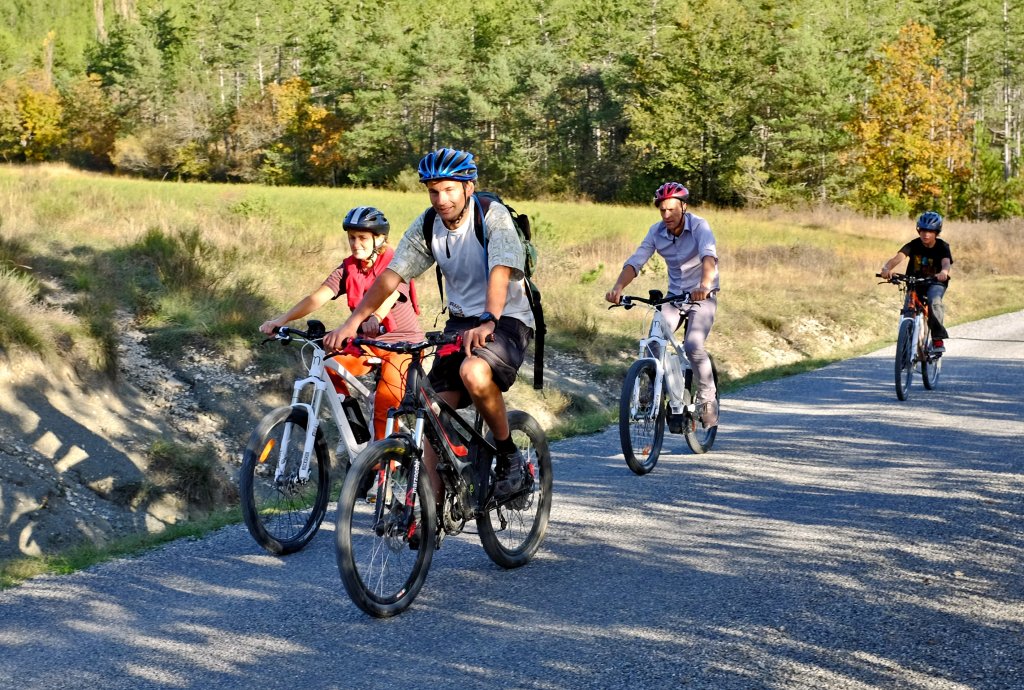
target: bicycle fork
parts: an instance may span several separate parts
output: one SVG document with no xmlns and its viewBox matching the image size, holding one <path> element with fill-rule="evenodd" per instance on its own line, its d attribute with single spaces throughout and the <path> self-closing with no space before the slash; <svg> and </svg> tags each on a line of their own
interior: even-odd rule
<svg viewBox="0 0 1024 690">
<path fill-rule="evenodd" d="M 640 340 L 640 359 L 649 359 L 655 366 L 655 375 L 651 390 L 651 401 L 641 401 L 640 389 L 642 384 L 641 377 L 637 377 L 634 383 L 634 388 L 631 398 L 630 416 L 634 419 L 650 421 L 656 418 L 659 412 L 659 402 L 664 386 L 666 366 L 663 361 L 665 353 L 665 344 L 659 339 L 651 337 Z"/>
<path fill-rule="evenodd" d="M 926 343 L 923 342 L 924 336 L 924 321 L 925 315 L 921 312 L 917 312 L 913 318 L 913 325 L 911 342 L 912 352 L 912 365 L 918 370 L 927 357 Z"/>
</svg>

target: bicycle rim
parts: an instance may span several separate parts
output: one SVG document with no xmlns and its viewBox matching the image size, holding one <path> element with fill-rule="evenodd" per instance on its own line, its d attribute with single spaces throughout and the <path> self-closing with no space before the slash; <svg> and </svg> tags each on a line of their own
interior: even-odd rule
<svg viewBox="0 0 1024 690">
<path fill-rule="evenodd" d="M 287 554 L 300 550 L 315 536 L 326 512 L 330 484 L 327 448 L 319 428 L 311 451 L 308 478 L 300 477 L 300 465 L 305 448 L 308 417 L 305 409 L 284 407 L 269 413 L 251 435 L 243 456 L 239 487 L 243 518 L 250 533 L 261 546 L 274 554 Z M 284 471 L 277 474 L 282 462 Z"/>
<path fill-rule="evenodd" d="M 509 413 L 509 422 L 512 439 L 526 459 L 528 468 L 527 489 L 485 513 L 476 520 L 482 546 L 493 561 L 504 568 L 515 568 L 529 562 L 538 549 L 545 535 L 549 519 L 552 494 L 552 465 L 546 436 L 538 423 L 525 412 L 514 410 Z"/>
<path fill-rule="evenodd" d="M 698 455 L 707 453 L 715 443 L 715 439 L 718 435 L 718 425 L 706 428 L 700 423 L 700 410 L 695 406 L 692 418 L 688 412 L 685 424 L 686 431 L 683 435 L 691 451 Z M 685 408 L 689 409 L 691 403 L 696 404 L 698 383 L 695 373 L 691 370 L 686 375 L 687 383 L 686 390 L 683 391 L 683 401 Z M 715 402 L 719 403 L 720 399 L 718 392 L 718 370 L 713 359 L 711 363 L 711 370 L 715 383 Z M 719 404 L 719 415 L 721 416 L 722 408 Z"/>
<path fill-rule="evenodd" d="M 620 399 L 619 424 L 620 443 L 626 463 L 633 472 L 639 475 L 649 473 L 657 464 L 664 439 L 666 406 L 664 392 L 655 390 L 656 366 L 652 360 L 645 359 L 634 362 L 625 378 Z"/>
<path fill-rule="evenodd" d="M 411 522 L 406 514 L 406 504 L 410 496 L 409 472 L 412 455 L 411 443 L 405 436 L 393 436 L 369 446 L 349 470 L 339 499 L 336 536 L 337 540 L 336 559 L 343 584 L 353 602 L 368 615 L 380 618 L 396 615 L 410 606 L 424 584 L 435 548 L 436 532 L 433 496 L 425 472 L 421 476 Z"/>
<path fill-rule="evenodd" d="M 922 369 L 922 379 L 925 389 L 932 390 L 936 388 L 941 374 L 942 362 L 942 357 L 931 352 L 930 347 L 927 351 L 927 359 L 923 362 Z"/>
</svg>

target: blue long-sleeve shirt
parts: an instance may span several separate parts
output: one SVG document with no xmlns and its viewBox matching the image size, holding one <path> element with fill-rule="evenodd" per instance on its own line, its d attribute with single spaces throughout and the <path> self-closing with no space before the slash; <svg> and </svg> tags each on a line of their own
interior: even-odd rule
<svg viewBox="0 0 1024 690">
<path fill-rule="evenodd" d="M 703 274 L 703 258 L 709 256 L 717 258 L 715 238 L 706 219 L 687 212 L 684 216 L 684 229 L 677 238 L 667 231 L 664 221 L 659 221 L 651 226 L 636 252 L 624 264 L 633 267 L 637 275 L 654 253 L 658 252 L 666 262 L 669 280 L 668 290 L 671 295 L 696 289 L 700 285 Z M 713 283 L 709 288 L 714 289 L 719 287 L 717 274 Z"/>
</svg>

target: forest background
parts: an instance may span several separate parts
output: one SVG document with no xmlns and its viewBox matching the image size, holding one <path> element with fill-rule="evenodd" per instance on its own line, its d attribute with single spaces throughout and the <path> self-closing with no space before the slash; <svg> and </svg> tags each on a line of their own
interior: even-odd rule
<svg viewBox="0 0 1024 690">
<path fill-rule="evenodd" d="M 812 0 L 713 0 L 667 3 L 656 0 L 484 0 L 463 6 L 437 0 L 332 1 L 320 0 L 9 0 L 0 5 L 0 158 L 10 161 L 63 161 L 79 167 L 166 179 L 413 189 L 415 161 L 425 152 L 446 144 L 475 151 L 486 187 L 517 197 L 626 202 L 646 200 L 657 183 L 674 178 L 689 186 L 696 200 L 726 207 L 814 201 L 848 205 L 871 213 L 911 214 L 931 207 L 952 218 L 997 219 L 1021 214 L 1024 197 L 1020 177 L 1024 6 L 1005 0 L 872 0 L 823 4 Z"/>
</svg>

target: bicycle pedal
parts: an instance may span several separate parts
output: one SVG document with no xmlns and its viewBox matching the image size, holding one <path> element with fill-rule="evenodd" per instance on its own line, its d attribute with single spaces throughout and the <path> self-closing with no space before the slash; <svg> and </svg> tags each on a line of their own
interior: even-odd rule
<svg viewBox="0 0 1024 690">
<path fill-rule="evenodd" d="M 668 428 L 670 433 L 677 434 L 684 433 L 684 413 L 674 414 L 670 413 L 668 416 Z"/>
</svg>

